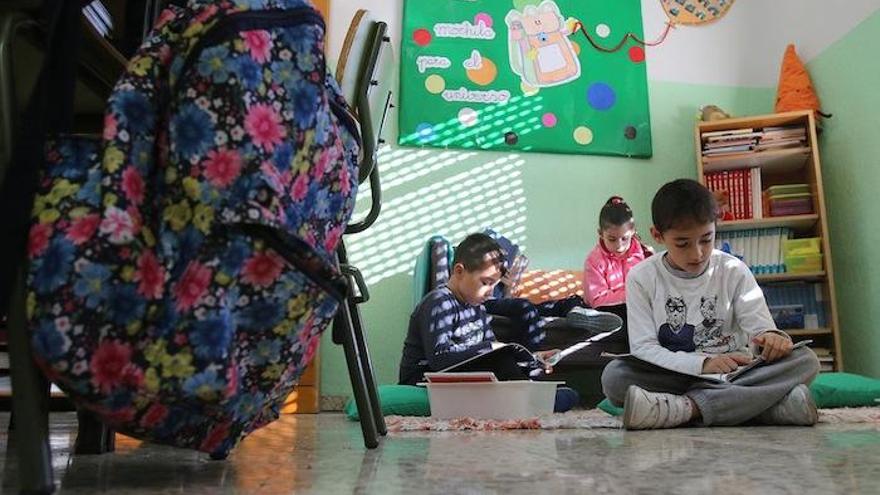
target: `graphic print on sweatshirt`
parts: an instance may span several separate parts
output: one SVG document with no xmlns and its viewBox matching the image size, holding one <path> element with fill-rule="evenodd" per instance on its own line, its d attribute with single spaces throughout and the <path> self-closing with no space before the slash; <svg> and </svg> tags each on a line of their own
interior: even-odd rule
<svg viewBox="0 0 880 495">
<path fill-rule="evenodd" d="M 736 346 L 736 341 L 732 335 L 723 335 L 722 330 L 724 322 L 724 318 L 719 318 L 717 312 L 717 295 L 711 297 L 707 296 L 701 297 L 700 310 L 703 319 L 696 329 L 694 340 L 695 345 L 700 351 L 716 354 L 725 353 L 733 351 Z"/>
<path fill-rule="evenodd" d="M 658 333 L 658 340 L 661 345 L 671 351 L 675 352 L 679 351 L 690 352 L 694 352 L 696 348 L 694 339 L 695 327 L 687 323 L 687 306 L 683 297 L 667 296 L 665 307 L 667 321 L 660 326 Z"/>
</svg>

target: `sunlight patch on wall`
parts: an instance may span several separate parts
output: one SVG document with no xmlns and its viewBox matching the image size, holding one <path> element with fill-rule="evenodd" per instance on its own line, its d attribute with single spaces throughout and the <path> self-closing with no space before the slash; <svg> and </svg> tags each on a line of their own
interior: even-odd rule
<svg viewBox="0 0 880 495">
<path fill-rule="evenodd" d="M 468 234 L 489 227 L 513 239 L 523 248 L 525 239 L 526 201 L 523 187 L 522 170 L 524 161 L 520 155 L 514 154 L 501 157 L 400 196 L 383 200 L 382 211 L 376 224 L 361 234 L 346 236 L 350 262 L 361 270 L 368 284 L 373 284 L 397 274 L 411 272 L 417 256 L 430 236 L 437 234 L 443 235 L 455 243 Z M 435 164 L 457 159 L 458 152 L 450 156 L 434 152 L 430 163 L 421 163 L 422 168 L 431 169 Z"/>
</svg>

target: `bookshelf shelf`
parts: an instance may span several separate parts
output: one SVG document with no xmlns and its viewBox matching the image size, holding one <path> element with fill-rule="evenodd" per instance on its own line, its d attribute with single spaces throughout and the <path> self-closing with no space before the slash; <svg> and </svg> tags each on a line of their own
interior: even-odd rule
<svg viewBox="0 0 880 495">
<path fill-rule="evenodd" d="M 826 278 L 826 274 L 823 270 L 819 272 L 791 273 L 765 274 L 754 276 L 759 283 L 798 281 L 819 281 Z"/>
<path fill-rule="evenodd" d="M 786 173 L 801 169 L 807 164 L 810 153 L 810 147 L 745 153 L 725 156 L 703 157 L 703 172 L 713 172 L 759 167 L 766 173 Z"/>
<path fill-rule="evenodd" d="M 819 214 L 771 217 L 758 219 L 738 220 L 732 221 L 718 222 L 717 226 L 717 230 L 722 231 L 732 231 L 758 229 L 780 227 L 786 227 L 791 228 L 796 231 L 805 231 L 814 228 L 819 219 Z"/>
<path fill-rule="evenodd" d="M 834 334 L 831 328 L 817 328 L 815 329 L 795 329 L 783 330 L 788 334 L 793 337 L 798 336 L 809 336 L 830 335 Z"/>
<path fill-rule="evenodd" d="M 768 256 L 766 249 L 749 242 L 757 237 L 759 246 L 761 240 L 790 233 L 778 234 L 775 229 L 790 229 L 795 238 L 820 238 L 823 270 L 815 272 L 762 274 L 755 277 L 759 284 L 792 282 L 790 284 L 765 286 L 765 293 L 774 295 L 777 307 L 803 306 L 804 317 L 818 318 L 820 328 L 786 330 L 792 337 L 816 337 L 815 350 L 822 353 L 822 371 L 843 371 L 844 359 L 841 351 L 834 274 L 815 118 L 810 110 L 697 123 L 695 127 L 695 147 L 697 175 L 703 184 L 728 195 L 728 212 L 739 218 L 750 216 L 753 211 L 766 210 L 767 187 L 788 185 L 808 190 L 813 213 L 718 222 L 717 229 L 723 240 L 733 239 L 731 246 L 740 249 L 754 267 L 767 262 L 753 259 Z M 746 152 L 724 156 L 704 156 L 704 150 L 718 149 L 719 142 L 758 148 L 765 144 L 789 140 L 787 144 L 801 147 Z M 782 260 L 781 247 L 770 244 L 769 262 Z M 788 198 L 790 211 L 798 211 L 793 199 Z M 741 239 L 751 240 L 737 246 Z"/>
</svg>

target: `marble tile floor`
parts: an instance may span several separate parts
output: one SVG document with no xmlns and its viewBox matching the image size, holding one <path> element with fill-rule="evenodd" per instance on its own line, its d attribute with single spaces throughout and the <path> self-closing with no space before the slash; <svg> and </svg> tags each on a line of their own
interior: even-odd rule
<svg viewBox="0 0 880 495">
<path fill-rule="evenodd" d="M 607 429 L 497 432 L 392 433 L 374 452 L 364 450 L 358 425 L 337 414 L 288 416 L 246 438 L 226 461 L 211 461 L 198 452 L 146 444 L 118 435 L 115 454 L 71 457 L 76 427 L 74 413 L 52 413 L 51 436 L 56 483 L 61 494 L 280 494 L 295 493 L 334 494 L 541 494 L 747 494 L 880 494 L 880 426 L 863 424 L 823 425 L 813 428 L 754 427 L 744 428 L 699 428 L 638 432 Z M 0 469 L 2 493 L 16 493 L 16 463 L 10 443 L 16 441 L 6 431 L 9 413 L 0 413 Z"/>
</svg>

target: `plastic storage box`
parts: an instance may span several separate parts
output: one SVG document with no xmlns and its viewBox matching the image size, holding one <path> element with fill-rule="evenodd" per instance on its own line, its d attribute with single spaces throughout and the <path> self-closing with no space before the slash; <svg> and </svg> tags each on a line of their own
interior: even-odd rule
<svg viewBox="0 0 880 495">
<path fill-rule="evenodd" d="M 784 256 L 804 256 L 821 254 L 821 237 L 812 237 L 810 238 L 788 239 L 783 240 L 783 248 Z"/>
<path fill-rule="evenodd" d="M 473 383 L 427 383 L 432 418 L 447 419 L 462 417 L 469 417 L 483 419 L 506 419 L 529 418 L 553 413 L 557 385 L 561 385 L 564 382 L 542 382 L 522 380 L 514 381 L 481 382 Z"/>
<path fill-rule="evenodd" d="M 823 271 L 822 254 L 811 254 L 813 255 L 797 256 L 785 256 L 784 261 L 786 267 L 786 271 L 792 273 L 799 273 L 818 272 Z"/>
</svg>

